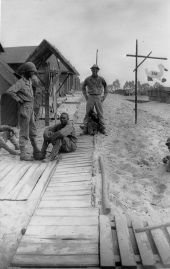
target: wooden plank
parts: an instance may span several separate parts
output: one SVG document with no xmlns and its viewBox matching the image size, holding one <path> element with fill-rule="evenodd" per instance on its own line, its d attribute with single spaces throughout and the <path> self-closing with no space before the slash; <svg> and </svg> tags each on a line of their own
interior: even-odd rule
<svg viewBox="0 0 170 269">
<path fill-rule="evenodd" d="M 69 186 L 86 187 L 88 188 L 91 187 L 91 183 L 90 180 L 86 182 L 77 181 L 79 182 L 69 182 L 63 183 L 65 182 L 60 182 L 57 181 L 54 183 L 52 183 L 51 180 L 48 186 L 48 188 L 52 188 L 65 187 L 67 188 Z"/>
<path fill-rule="evenodd" d="M 141 232 L 139 233 L 135 231 L 138 229 L 142 229 L 143 227 L 139 219 L 135 218 L 133 218 L 132 225 L 134 232 L 136 240 L 138 247 L 142 262 L 143 265 L 148 267 L 150 266 L 154 266 L 156 262 L 154 256 L 149 240 L 147 236 L 146 232 Z"/>
<path fill-rule="evenodd" d="M 170 266 L 170 246 L 168 241 L 162 229 L 158 228 L 159 229 L 154 229 L 150 231 L 156 246 L 162 261 L 164 265 Z M 153 225 L 154 224 L 150 221 L 149 225 Z"/>
<path fill-rule="evenodd" d="M 59 255 L 60 256 L 50 255 L 43 255 L 45 256 L 39 255 L 15 255 L 12 261 L 11 265 L 18 266 L 30 266 L 28 267 L 35 266 L 41 266 L 45 267 L 53 266 L 51 267 L 57 266 L 66 267 L 77 266 L 75 267 L 86 266 L 99 266 L 98 255 L 67 255 L 63 256 Z"/>
<path fill-rule="evenodd" d="M 16 254 L 39 255 L 82 255 L 80 254 L 89 255 L 98 254 L 98 243 L 97 241 L 89 240 L 69 240 L 55 239 L 53 240 L 49 239 L 31 238 L 27 239 L 26 241 L 24 237 L 23 237 L 17 250 Z"/>
<path fill-rule="evenodd" d="M 74 191 L 79 190 L 77 191 L 84 190 L 91 190 L 91 186 L 89 185 L 81 184 L 83 185 L 77 185 L 73 186 L 69 185 L 63 186 L 56 186 L 58 187 L 52 186 L 48 186 L 47 190 L 48 192 L 52 191 L 50 192 L 61 191 Z"/>
<path fill-rule="evenodd" d="M 0 191 L 0 197 L 1 199 L 10 198 L 10 192 L 18 183 L 22 178 L 26 171 L 27 171 L 28 167 L 27 165 L 21 165 L 14 167 L 14 169 L 13 169 L 9 172 L 5 178 L 8 183 L 9 184 L 5 184 L 7 185 L 3 187 Z"/>
<path fill-rule="evenodd" d="M 4 179 L 9 172 L 13 169 L 14 169 L 15 165 L 14 167 L 14 164 L 8 164 L 8 166 L 4 168 L 4 170 L 0 172 L 0 181 L 1 179 L 0 183 L 0 187 L 4 187 L 2 186 L 6 185 L 6 180 L 4 180 Z"/>
<path fill-rule="evenodd" d="M 64 191 L 59 190 L 61 191 L 48 191 L 48 188 L 47 191 L 46 190 L 45 195 L 49 196 L 54 195 L 61 196 L 65 195 L 69 196 L 78 195 L 84 195 L 88 194 L 91 195 L 91 190 L 83 189 L 85 190 L 74 190 L 74 194 L 72 190 L 68 191 L 62 190 Z"/>
<path fill-rule="evenodd" d="M 57 175 L 60 176 L 62 175 L 65 176 L 69 175 L 67 176 L 72 175 L 77 175 L 77 174 L 81 176 L 82 174 L 82 176 L 87 175 L 90 177 L 92 174 L 92 168 L 91 170 L 86 172 L 83 172 L 79 171 L 81 172 L 73 171 L 66 171 L 68 172 L 65 171 L 61 172 L 63 171 L 57 172 L 56 170 Z"/>
<path fill-rule="evenodd" d="M 78 217 L 69 216 L 65 217 L 61 216 L 57 217 L 51 216 L 33 216 L 30 221 L 29 225 L 35 226 L 36 225 L 38 226 L 42 224 L 48 226 L 54 225 L 59 226 L 70 226 L 74 225 L 81 226 L 81 225 L 86 226 L 98 225 L 98 218 L 95 216 L 86 217 L 82 217 L 78 216 Z"/>
<path fill-rule="evenodd" d="M 25 186 L 26 182 L 31 179 L 32 175 L 37 168 L 38 167 L 37 164 L 33 164 L 29 163 L 27 166 L 27 168 L 26 172 L 23 176 L 21 181 L 14 187 L 10 194 L 10 195 L 12 199 L 17 199 L 17 197 L 20 193 L 22 190 L 23 186 Z M 26 199 L 25 197 L 24 199 Z"/>
<path fill-rule="evenodd" d="M 42 200 L 39 205 L 39 208 L 43 208 L 52 207 L 50 208 L 57 207 L 61 208 L 70 207 L 68 208 L 73 207 L 81 208 L 87 207 L 91 207 L 91 201 L 80 201 L 82 200 L 76 201 L 69 201 L 71 200 L 65 201 L 61 200 L 51 201 Z"/>
<path fill-rule="evenodd" d="M 86 194 L 85 195 L 81 195 L 77 196 L 73 195 L 69 196 L 58 196 L 54 195 L 48 196 L 44 195 L 43 198 L 43 200 L 69 200 L 80 201 L 78 200 L 90 201 L 91 199 L 91 195 L 87 194 L 89 195 Z"/>
<path fill-rule="evenodd" d="M 158 225 L 154 225 L 143 227 L 136 229 L 135 230 L 136 233 L 138 233 L 151 230 L 161 228 L 170 226 L 170 222 L 166 222 L 168 223 L 162 223 Z"/>
<path fill-rule="evenodd" d="M 36 166 L 35 170 L 30 173 L 28 177 L 27 175 L 27 180 L 23 186 L 22 187 L 22 188 L 17 196 L 17 199 L 22 199 L 27 198 L 27 200 L 29 196 L 32 191 L 37 183 L 39 179 L 43 173 L 45 169 L 47 166 L 47 164 L 45 163 L 41 163 L 43 164 L 37 165 Z"/>
<path fill-rule="evenodd" d="M 58 174 L 64 174 L 68 175 L 73 174 L 79 174 L 86 173 L 91 174 L 92 170 L 92 167 L 88 166 L 90 167 L 80 168 L 76 168 L 76 167 L 65 169 L 58 169 L 57 167 L 56 172 Z"/>
<path fill-rule="evenodd" d="M 34 216 L 87 216 L 85 217 L 92 216 L 97 216 L 98 214 L 98 209 L 96 208 L 63 208 L 37 208 L 34 214 Z"/>
<path fill-rule="evenodd" d="M 112 235 L 110 222 L 108 217 L 103 215 L 100 215 L 100 266 L 103 268 L 114 268 L 115 266 L 115 262 L 113 244 L 113 240 Z"/>
<path fill-rule="evenodd" d="M 40 196 L 44 193 L 43 192 L 47 186 L 47 185 L 49 182 L 56 166 L 56 162 L 49 162 L 47 165 L 45 170 L 40 179 L 38 183 L 31 194 L 29 198 L 29 199 L 33 201 L 33 205 L 36 201 L 36 200 L 38 201 Z"/>
<path fill-rule="evenodd" d="M 49 238 L 72 239 L 98 239 L 98 226 L 48 226 L 48 230 L 46 226 L 33 226 L 29 225 L 27 228 L 26 233 L 24 236 L 29 236 L 34 237 L 32 236 L 43 238 Z"/>
<path fill-rule="evenodd" d="M 127 225 L 126 217 L 119 213 L 119 215 L 116 215 L 115 218 L 116 227 L 118 240 L 120 253 L 121 261 L 121 265 L 126 267 L 129 268 L 136 268 L 137 266 L 135 260 L 131 242 L 130 239 L 130 237 Z"/>
<path fill-rule="evenodd" d="M 76 168 L 80 167 L 84 167 L 82 168 L 86 167 L 90 167 L 92 163 L 92 161 L 90 162 L 89 160 L 88 162 L 82 163 L 76 163 L 78 162 L 74 163 L 66 163 L 68 164 L 62 163 L 63 164 L 59 163 L 58 167 L 57 165 L 57 170 L 60 168 L 64 169 L 76 167 Z"/>
<path fill-rule="evenodd" d="M 81 177 L 79 176 L 75 176 L 71 177 L 73 176 L 69 177 L 70 176 L 66 177 L 68 176 L 59 177 L 57 178 L 56 176 L 52 177 L 51 181 L 50 182 L 51 185 L 55 184 L 57 182 L 62 182 L 60 183 L 64 182 L 62 183 L 66 182 L 64 183 L 69 182 L 87 182 L 91 181 L 91 177 L 90 179 L 88 175 L 86 176 Z"/>
</svg>

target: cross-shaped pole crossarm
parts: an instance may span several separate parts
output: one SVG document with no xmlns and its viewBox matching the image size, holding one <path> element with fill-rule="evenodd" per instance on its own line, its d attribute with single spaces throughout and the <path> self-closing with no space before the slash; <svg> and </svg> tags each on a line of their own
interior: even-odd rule
<svg viewBox="0 0 170 269">
<path fill-rule="evenodd" d="M 152 59 L 156 59 L 167 60 L 167 58 L 163 57 L 147 57 L 148 58 Z M 125 56 L 130 57 L 136 57 L 136 56 L 136 55 L 128 54 Z M 142 55 L 138 55 L 137 57 L 143 58 L 147 58 L 146 57 L 147 56 Z"/>
<path fill-rule="evenodd" d="M 146 59 L 144 59 L 138 64 L 137 68 L 147 59 L 152 52 L 152 51 L 144 58 Z M 136 67 L 133 71 L 133 72 L 136 71 Z"/>
</svg>

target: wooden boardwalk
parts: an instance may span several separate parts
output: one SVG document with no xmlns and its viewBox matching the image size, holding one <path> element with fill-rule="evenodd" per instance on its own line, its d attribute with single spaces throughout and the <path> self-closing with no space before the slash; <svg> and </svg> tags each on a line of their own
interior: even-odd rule
<svg viewBox="0 0 170 269">
<path fill-rule="evenodd" d="M 91 200 L 92 180 L 92 173 L 93 138 L 88 136 L 80 136 L 79 138 L 77 151 L 72 153 L 62 155 L 62 159 L 57 166 L 43 196 L 30 221 L 25 234 L 21 240 L 15 255 L 10 266 L 22 268 L 27 267 L 87 267 L 91 266 L 95 267 L 99 267 L 99 250 L 98 246 L 99 240 L 99 228 L 98 221 L 99 213 L 97 208 L 93 208 Z"/>
<path fill-rule="evenodd" d="M 158 222 L 151 222 L 148 217 L 147 223 L 143 223 L 143 220 L 136 217 L 129 220 L 124 214 L 117 214 L 109 219 L 107 215 L 100 215 L 99 208 L 93 207 L 94 203 L 92 199 L 94 189 L 92 177 L 93 155 L 93 138 L 89 136 L 79 136 L 78 144 L 78 148 L 76 152 L 62 155 L 62 159 L 56 167 L 45 191 L 27 227 L 26 232 L 21 239 L 20 243 L 12 260 L 9 269 L 38 268 L 44 268 L 48 269 L 53 268 L 117 268 L 134 268 L 138 269 L 147 268 L 170 268 L 170 223 L 157 225 Z M 81 131 L 78 128 L 77 132 Z"/>
</svg>

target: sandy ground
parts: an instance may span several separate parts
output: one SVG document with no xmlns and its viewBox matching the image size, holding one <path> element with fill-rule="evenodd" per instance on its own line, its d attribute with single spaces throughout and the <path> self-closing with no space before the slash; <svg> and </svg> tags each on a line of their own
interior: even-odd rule
<svg viewBox="0 0 170 269">
<path fill-rule="evenodd" d="M 108 188 L 108 195 L 112 211 L 111 212 L 112 216 L 116 212 L 123 212 L 129 216 L 136 215 L 141 217 L 150 216 L 159 216 L 163 220 L 167 220 L 170 210 L 170 173 L 167 173 L 161 159 L 169 153 L 164 143 L 170 134 L 170 108 L 168 104 L 153 102 L 142 103 L 138 104 L 138 122 L 135 126 L 134 103 L 126 100 L 128 97 L 110 94 L 104 102 L 104 114 L 108 137 L 101 134 L 97 135 L 97 141 L 96 154 L 103 156 L 106 169 Z M 21 232 L 27 223 L 31 213 L 29 206 L 24 202 L 18 202 L 0 201 L 0 269 L 6 269 L 8 264 L 15 252 L 19 238 L 21 237 Z M 44 129 L 44 121 L 38 121 L 39 147 L 42 143 L 42 133 Z M 60 109 L 74 113 L 76 106 L 69 104 L 69 110 L 68 106 Z M 0 151 L 0 158 L 2 154 L 4 151 Z M 55 123 L 52 121 L 50 125 Z M 10 156 L 6 154 L 6 158 Z"/>
<path fill-rule="evenodd" d="M 162 158 L 169 154 L 167 147 L 165 146 L 165 142 L 170 133 L 170 108 L 168 104 L 156 102 L 147 102 L 138 104 L 138 119 L 135 125 L 135 120 L 134 103 L 126 100 L 128 97 L 112 94 L 104 101 L 104 114 L 108 136 L 98 135 L 97 140 L 97 154 L 102 155 L 106 169 L 108 188 L 108 195 L 112 211 L 112 215 L 120 211 L 130 216 L 135 215 L 142 217 L 148 216 L 166 221 L 170 215 L 170 173 L 166 172 L 165 166 L 162 162 Z"/>
</svg>

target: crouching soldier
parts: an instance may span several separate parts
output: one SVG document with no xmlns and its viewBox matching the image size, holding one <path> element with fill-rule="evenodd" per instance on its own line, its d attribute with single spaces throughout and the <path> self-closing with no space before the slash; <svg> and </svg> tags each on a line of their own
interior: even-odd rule
<svg viewBox="0 0 170 269">
<path fill-rule="evenodd" d="M 170 156 L 169 155 L 165 157 L 164 157 L 162 161 L 163 161 L 163 163 L 167 164 L 166 169 L 167 172 L 170 172 Z M 165 144 L 167 146 L 169 151 L 170 151 L 170 138 L 168 138 Z"/>
<path fill-rule="evenodd" d="M 93 111 L 95 110 L 90 110 L 88 114 L 87 123 L 86 130 L 86 134 L 93 135 L 97 134 L 100 130 L 100 127 L 98 115 Z M 81 125 L 80 128 L 83 129 L 84 132 L 85 127 L 84 129 L 84 125 Z"/>
<path fill-rule="evenodd" d="M 64 152 L 66 153 L 75 151 L 77 147 L 76 142 L 77 142 L 77 138 L 75 132 L 75 130 L 72 124 L 69 120 L 69 117 L 67 113 L 62 113 L 60 117 L 60 123 L 50 127 L 47 127 L 44 132 L 44 140 L 41 151 L 41 159 L 44 159 L 46 156 L 46 151 L 50 143 L 52 143 L 53 147 L 50 155 L 49 158 L 50 161 L 56 160 L 59 161 L 59 154 L 60 152 Z"/>
<path fill-rule="evenodd" d="M 20 160 L 28 161 L 33 160 L 28 154 L 27 156 L 26 147 L 29 139 L 29 137 L 33 148 L 33 155 L 34 159 L 35 159 L 39 159 L 40 151 L 38 148 L 36 139 L 37 137 L 37 130 L 35 125 L 34 114 L 33 108 L 34 100 L 32 85 L 32 79 L 36 76 L 37 70 L 35 66 L 32 62 L 25 62 L 20 68 L 20 73 L 22 77 L 12 86 L 7 90 L 7 93 L 14 99 L 16 100 L 19 105 L 19 127 L 20 125 L 19 140 L 20 152 L 21 152 L 20 156 Z"/>
<path fill-rule="evenodd" d="M 9 126 L 3 125 L 4 126 L 0 126 L 0 132 L 3 132 L 3 138 L 0 137 L 0 148 L 3 148 L 11 154 L 14 155 L 19 155 L 19 152 L 15 151 L 19 149 L 19 146 L 15 137 L 15 132 L 13 128 Z M 16 150 L 15 150 L 11 148 L 6 144 L 7 140 L 8 140 L 14 145 Z"/>
</svg>

